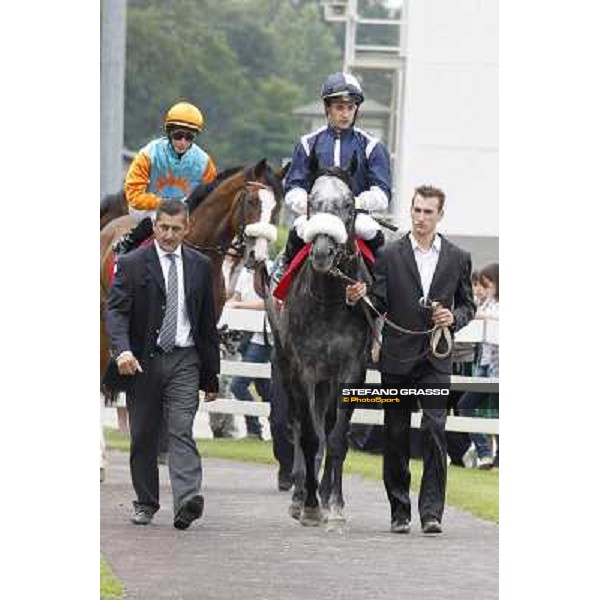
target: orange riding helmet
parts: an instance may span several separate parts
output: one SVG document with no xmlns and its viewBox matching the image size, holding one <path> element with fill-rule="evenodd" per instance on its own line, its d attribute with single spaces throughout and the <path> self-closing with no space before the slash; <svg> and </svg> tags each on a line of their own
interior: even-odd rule
<svg viewBox="0 0 600 600">
<path fill-rule="evenodd" d="M 200 110 L 192 104 L 187 102 L 179 102 L 171 107 L 167 113 L 164 124 L 165 128 L 182 127 L 198 132 L 204 127 L 204 118 Z"/>
</svg>

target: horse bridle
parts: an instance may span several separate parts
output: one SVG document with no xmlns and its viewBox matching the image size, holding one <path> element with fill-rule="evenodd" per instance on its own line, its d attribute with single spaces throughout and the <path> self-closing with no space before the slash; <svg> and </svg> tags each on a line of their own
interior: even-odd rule
<svg viewBox="0 0 600 600">
<path fill-rule="evenodd" d="M 246 201 L 249 197 L 251 188 L 258 187 L 264 189 L 271 190 L 270 186 L 256 180 L 252 180 L 248 178 L 248 174 L 245 174 L 246 179 L 242 188 L 237 194 L 234 200 L 234 213 L 237 208 L 238 203 L 241 202 L 241 215 L 240 222 L 234 234 L 232 241 L 227 244 L 223 243 L 210 246 L 203 246 L 184 240 L 186 245 L 200 252 L 215 252 L 223 257 L 227 255 L 233 258 L 241 258 L 245 255 L 247 235 L 245 232 L 246 226 Z"/>
<path fill-rule="evenodd" d="M 368 296 L 364 295 L 359 299 L 364 302 L 363 307 L 366 314 L 366 307 L 370 308 L 380 319 L 392 329 L 402 334 L 409 335 L 430 336 L 430 350 L 435 357 L 441 359 L 446 358 L 451 354 L 453 347 L 452 337 L 448 326 L 442 326 L 436 325 L 429 329 L 420 331 L 410 330 L 399 325 L 377 310 Z M 348 285 L 353 285 L 357 282 L 335 267 L 330 270 L 331 275 L 340 279 Z M 433 310 L 437 307 L 438 303 L 430 301 L 422 297 L 418 304 L 424 309 Z M 429 350 L 427 350 L 422 353 L 408 359 L 402 359 L 394 357 L 398 362 L 411 362 L 426 355 Z M 371 323 L 371 319 L 367 318 L 376 339 L 381 346 L 382 344 L 382 338 L 380 333 Z M 447 349 L 445 352 L 439 352 L 437 348 L 442 338 L 446 341 Z"/>
<path fill-rule="evenodd" d="M 453 346 L 451 334 L 448 327 L 436 325 L 429 329 L 421 331 L 410 330 L 399 325 L 377 310 L 367 295 L 360 298 L 364 303 L 363 307 L 367 321 L 378 343 L 382 345 L 382 338 L 367 310 L 369 308 L 386 324 L 393 330 L 401 334 L 417 336 L 430 335 L 430 351 L 437 358 L 441 359 L 446 358 L 451 354 Z M 343 249 L 339 250 L 335 258 L 332 266 L 327 273 L 347 284 L 351 285 L 357 282 L 341 270 L 339 266 L 342 259 L 354 260 L 360 252 L 354 243 L 355 251 L 351 254 L 347 254 L 347 243 Z M 438 303 L 429 301 L 421 298 L 420 307 L 434 311 Z M 364 211 L 352 209 L 350 224 L 353 233 L 357 214 Z M 410 362 L 427 354 L 428 350 L 414 357 L 405 360 L 397 358 L 398 362 Z M 443 337 L 447 347 L 445 352 L 438 351 L 438 346 Z"/>
</svg>

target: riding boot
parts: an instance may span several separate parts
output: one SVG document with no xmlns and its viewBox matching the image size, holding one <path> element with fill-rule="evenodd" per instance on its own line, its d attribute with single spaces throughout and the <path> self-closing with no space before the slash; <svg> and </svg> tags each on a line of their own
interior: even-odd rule
<svg viewBox="0 0 600 600">
<path fill-rule="evenodd" d="M 114 253 L 118 255 L 123 255 L 136 248 L 152 234 L 153 230 L 152 220 L 149 216 L 140 221 L 137 225 L 126 233 L 114 244 L 113 249 Z"/>
<path fill-rule="evenodd" d="M 302 248 L 305 244 L 304 240 L 298 235 L 295 228 L 291 228 L 288 237 L 286 244 L 285 249 L 278 257 L 274 265 L 272 279 L 277 285 L 296 255 Z"/>
</svg>

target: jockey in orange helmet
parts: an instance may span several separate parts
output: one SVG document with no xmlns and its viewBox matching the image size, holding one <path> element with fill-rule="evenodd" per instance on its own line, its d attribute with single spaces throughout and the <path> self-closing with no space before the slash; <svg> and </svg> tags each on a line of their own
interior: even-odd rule
<svg viewBox="0 0 600 600">
<path fill-rule="evenodd" d="M 125 181 L 124 188 L 130 214 L 139 223 L 115 245 L 115 253 L 123 254 L 137 246 L 152 233 L 152 217 L 163 200 L 170 199 L 185 200 L 195 187 L 202 183 L 211 183 L 217 175 L 217 170 L 214 162 L 210 156 L 193 141 L 204 126 L 204 119 L 200 110 L 195 106 L 187 102 L 179 102 L 170 108 L 166 116 L 164 124 L 166 135 L 150 142 L 138 152 L 128 170 Z"/>
</svg>

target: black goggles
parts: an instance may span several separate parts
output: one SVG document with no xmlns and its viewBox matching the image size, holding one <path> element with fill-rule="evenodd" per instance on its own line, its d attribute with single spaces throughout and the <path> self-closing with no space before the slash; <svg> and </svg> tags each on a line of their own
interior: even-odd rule
<svg viewBox="0 0 600 600">
<path fill-rule="evenodd" d="M 170 133 L 170 137 L 174 140 L 178 141 L 185 138 L 185 140 L 191 142 L 195 139 L 196 135 L 195 133 L 187 130 L 175 130 Z"/>
</svg>

